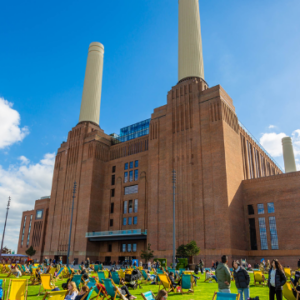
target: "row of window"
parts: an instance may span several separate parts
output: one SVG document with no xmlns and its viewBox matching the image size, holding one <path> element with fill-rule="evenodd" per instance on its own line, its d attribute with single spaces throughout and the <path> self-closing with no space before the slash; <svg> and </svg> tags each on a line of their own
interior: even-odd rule
<svg viewBox="0 0 300 300">
<path fill-rule="evenodd" d="M 139 161 L 137 160 L 136 159 L 134 163 L 133 161 L 129 163 L 125 163 L 124 168 L 124 170 L 128 170 L 128 166 L 130 170 L 131 168 L 132 170 L 133 166 L 136 168 L 137 168 L 139 164 Z"/>
<path fill-rule="evenodd" d="M 133 245 L 129 244 L 122 244 L 122 252 L 136 252 L 137 250 L 137 244 L 131 244 Z"/>
<path fill-rule="evenodd" d="M 135 169 L 137 170 L 126 172 L 124 172 L 124 183 L 127 183 L 128 181 L 131 182 L 134 180 L 134 181 L 138 180 L 138 169 Z M 128 176 L 128 172 L 129 174 L 129 179 Z M 134 171 L 134 175 L 133 177 L 133 173 Z"/>
<path fill-rule="evenodd" d="M 133 217 L 123 218 L 123 225 L 126 226 L 124 225 L 132 225 L 132 221 L 133 221 L 133 225 L 137 225 L 138 219 L 138 217 L 137 216 Z M 127 218 L 128 220 L 128 224 L 127 223 Z"/>
<path fill-rule="evenodd" d="M 271 203 L 267 203 L 267 209 L 268 213 L 275 213 L 274 203 L 272 201 Z M 264 208 L 264 204 L 257 204 L 258 215 L 259 214 L 263 214 L 265 213 Z M 253 205 L 248 205 L 248 214 L 250 215 L 254 215 L 254 209 Z"/>
</svg>

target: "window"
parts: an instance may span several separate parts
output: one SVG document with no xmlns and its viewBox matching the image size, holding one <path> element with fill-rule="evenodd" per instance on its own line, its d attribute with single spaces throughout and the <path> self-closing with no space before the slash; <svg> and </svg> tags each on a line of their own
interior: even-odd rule
<svg viewBox="0 0 300 300">
<path fill-rule="evenodd" d="M 128 170 L 128 163 L 125 163 L 124 170 Z"/>
<path fill-rule="evenodd" d="M 137 251 L 137 244 L 133 244 L 133 248 L 132 251 L 135 252 Z"/>
<path fill-rule="evenodd" d="M 126 252 L 126 244 L 122 244 L 122 252 Z"/>
<path fill-rule="evenodd" d="M 110 227 L 114 226 L 113 225 L 113 219 L 110 219 Z"/>
<path fill-rule="evenodd" d="M 127 183 L 128 181 L 128 172 L 124 172 L 124 183 Z"/>
<path fill-rule="evenodd" d="M 250 236 L 251 251 L 252 250 L 258 250 L 257 247 L 256 229 L 255 221 L 255 220 L 256 219 L 253 218 L 249 219 Z"/>
<path fill-rule="evenodd" d="M 123 225 L 127 225 L 127 218 L 123 218 Z"/>
<path fill-rule="evenodd" d="M 132 225 L 132 217 L 129 217 L 128 220 L 128 225 Z"/>
<path fill-rule="evenodd" d="M 115 175 L 112 175 L 111 181 L 111 185 L 115 185 Z"/>
<path fill-rule="evenodd" d="M 111 203 L 111 207 L 110 212 L 111 214 L 114 213 L 114 203 Z"/>
<path fill-rule="evenodd" d="M 275 213 L 274 203 L 268 203 L 267 205 L 268 213 Z"/>
<path fill-rule="evenodd" d="M 278 250 L 279 248 L 278 243 L 278 239 L 276 226 L 276 222 L 275 217 L 269 217 L 270 237 L 271 235 L 271 249 L 274 250 Z"/>
<path fill-rule="evenodd" d="M 138 170 L 134 170 L 134 179 L 135 181 L 138 180 Z"/>
<path fill-rule="evenodd" d="M 114 197 L 115 195 L 115 189 L 111 189 L 111 197 Z"/>
<path fill-rule="evenodd" d="M 24 237 L 26 222 L 27 216 L 25 216 L 24 219 L 23 227 L 22 231 L 21 246 L 22 248 L 23 244 Z"/>
<path fill-rule="evenodd" d="M 265 218 L 259 218 L 259 228 L 260 234 L 261 246 L 261 250 L 268 250 L 267 235 L 266 231 Z"/>
<path fill-rule="evenodd" d="M 137 213 L 138 211 L 138 199 L 135 199 L 134 202 L 134 213 Z"/>
<path fill-rule="evenodd" d="M 133 219 L 134 224 L 133 222 L 133 224 L 136 225 L 137 223 L 137 217 L 136 215 Z"/>
<path fill-rule="evenodd" d="M 124 201 L 123 208 L 123 213 L 126 214 L 127 214 L 127 201 Z M 125 225 L 126 225 L 126 224 L 125 223 Z"/>
<path fill-rule="evenodd" d="M 253 205 L 248 205 L 248 215 L 254 215 L 254 210 Z"/>
<path fill-rule="evenodd" d="M 112 245 L 110 243 L 108 246 L 108 252 L 112 252 Z"/>
<path fill-rule="evenodd" d="M 131 244 L 128 244 L 127 246 L 128 252 L 131 252 Z"/>
<path fill-rule="evenodd" d="M 133 180 L 133 171 L 130 171 L 129 174 L 129 181 L 132 182 Z"/>
<path fill-rule="evenodd" d="M 136 169 L 139 165 L 139 161 L 137 159 L 135 162 L 135 167 Z"/>
<path fill-rule="evenodd" d="M 115 173 L 116 170 L 116 166 L 113 166 L 112 169 L 112 173 Z"/>
<path fill-rule="evenodd" d="M 31 215 L 30 220 L 29 228 L 27 237 L 27 241 L 26 245 L 28 248 L 29 244 L 30 237 L 31 227 L 32 219 L 33 215 Z"/>
<path fill-rule="evenodd" d="M 133 162 L 130 162 L 130 169 L 134 168 L 133 167 Z"/>
<path fill-rule="evenodd" d="M 134 201 L 130 200 L 129 201 L 128 212 L 131 213 L 133 212 L 133 206 L 132 202 Z"/>
<path fill-rule="evenodd" d="M 257 205 L 258 209 L 258 214 L 264 214 L 264 204 L 259 204 Z"/>
<path fill-rule="evenodd" d="M 124 194 L 126 195 L 131 194 L 138 193 L 138 185 L 132 185 L 134 186 L 125 187 L 124 190 Z"/>
<path fill-rule="evenodd" d="M 42 219 L 43 217 L 43 209 L 39 210 L 37 210 L 36 213 L 36 218 L 34 219 Z"/>
</svg>

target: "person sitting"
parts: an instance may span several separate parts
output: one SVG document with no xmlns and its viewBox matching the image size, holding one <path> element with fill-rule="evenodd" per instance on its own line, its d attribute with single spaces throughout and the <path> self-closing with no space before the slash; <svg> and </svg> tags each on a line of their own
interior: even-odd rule
<svg viewBox="0 0 300 300">
<path fill-rule="evenodd" d="M 174 277 L 174 273 L 172 272 L 169 273 L 169 278 L 172 284 L 172 285 L 174 288 L 180 285 L 181 283 L 181 279 L 179 279 L 179 280 L 176 284 Z"/>
<path fill-rule="evenodd" d="M 83 264 L 82 266 L 81 264 L 81 269 L 80 274 L 83 275 L 87 273 L 86 269 Z"/>
<path fill-rule="evenodd" d="M 156 300 L 167 300 L 168 295 L 166 291 L 164 290 L 160 290 L 157 295 L 155 299 Z"/>
<path fill-rule="evenodd" d="M 84 284 L 81 288 L 80 292 L 79 292 L 75 298 L 75 300 L 81 300 L 88 292 L 89 294 L 89 288 L 85 285 Z"/>
<path fill-rule="evenodd" d="M 205 272 L 205 283 L 206 281 L 210 282 L 210 279 L 214 279 L 217 283 L 217 278 L 214 274 L 209 272 L 209 270 L 205 270 L 206 274 Z"/>
<path fill-rule="evenodd" d="M 11 273 L 17 277 L 18 278 L 22 276 L 22 273 L 21 272 L 17 266 L 16 264 L 14 267 L 14 268 L 11 269 Z"/>
<path fill-rule="evenodd" d="M 78 291 L 76 285 L 76 283 L 71 281 L 71 282 L 68 283 L 68 292 L 65 297 L 65 300 L 75 300 L 76 296 L 78 295 Z"/>
</svg>

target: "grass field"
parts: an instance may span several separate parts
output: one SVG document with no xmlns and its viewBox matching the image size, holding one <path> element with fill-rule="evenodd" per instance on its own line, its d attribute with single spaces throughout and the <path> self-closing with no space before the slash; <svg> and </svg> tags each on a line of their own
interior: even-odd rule
<svg viewBox="0 0 300 300">
<path fill-rule="evenodd" d="M 216 282 L 210 283 L 204 283 L 204 274 L 196 275 L 201 278 L 198 280 L 197 285 L 194 289 L 195 290 L 194 294 L 184 294 L 184 295 L 173 293 L 169 293 L 168 297 L 172 300 L 183 299 L 189 300 L 191 299 L 196 300 L 212 299 L 214 292 L 218 290 L 218 286 Z M 250 285 L 250 296 L 253 297 L 259 296 L 259 300 L 269 300 L 268 291 L 268 287 L 259 285 L 254 286 L 253 275 L 254 274 L 250 273 L 251 280 Z M 151 290 L 155 295 L 158 291 L 159 286 L 157 285 L 143 284 L 141 289 L 138 288 L 135 290 L 130 289 L 130 292 L 135 296 L 137 296 L 138 300 L 143 300 L 141 293 Z M 28 299 L 42 299 L 44 295 L 38 296 L 39 285 L 33 286 L 28 285 Z M 8 285 L 10 278 L 6 278 L 7 275 L 3 274 L 0 274 L 0 279 L 6 279 L 6 286 L 5 290 L 7 291 Z M 237 290 L 233 281 L 231 284 L 231 293 L 237 293 Z M 56 282 L 56 286 L 57 286 L 61 289 L 61 284 L 67 281 L 66 279 L 64 280 L 60 280 Z M 23 276 L 22 278 L 29 279 L 29 276 Z M 96 273 L 92 273 L 91 276 L 96 276 Z"/>
</svg>

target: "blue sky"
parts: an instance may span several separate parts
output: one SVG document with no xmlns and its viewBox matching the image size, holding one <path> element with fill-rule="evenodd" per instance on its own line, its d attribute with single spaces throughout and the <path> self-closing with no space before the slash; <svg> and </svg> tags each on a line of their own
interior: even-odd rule
<svg viewBox="0 0 300 300">
<path fill-rule="evenodd" d="M 149 118 L 154 108 L 165 104 L 167 92 L 177 83 L 177 56 L 178 6 L 176 0 L 74 1 L 46 1 L 7 1 L 1 6 L 0 55 L 0 98 L 2 102 L 2 121 L 0 120 L 0 181 L 0 204 L 6 203 L 9 193 L 12 197 L 11 226 L 7 244 L 16 250 L 16 239 L 19 231 L 21 211 L 33 207 L 34 200 L 50 193 L 52 169 L 54 154 L 71 129 L 78 121 L 87 54 L 89 43 L 97 40 L 105 45 L 105 51 L 100 126 L 107 133 L 118 132 L 121 127 Z M 232 98 L 239 119 L 279 162 L 283 167 L 280 140 L 283 135 L 293 135 L 297 160 L 300 158 L 300 126 L 298 122 L 300 106 L 298 88 L 300 80 L 300 39 L 299 0 L 280 1 L 276 0 L 226 1 L 200 1 L 200 7 L 205 75 L 206 80 L 210 86 L 220 84 Z M 3 224 L 4 212 L 0 213 L 0 232 Z"/>
</svg>

